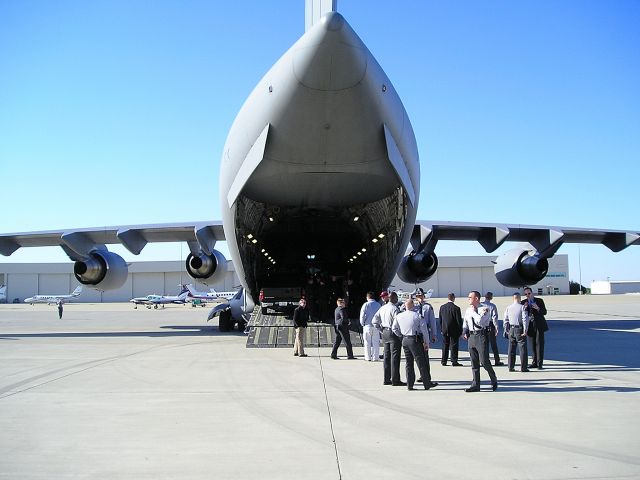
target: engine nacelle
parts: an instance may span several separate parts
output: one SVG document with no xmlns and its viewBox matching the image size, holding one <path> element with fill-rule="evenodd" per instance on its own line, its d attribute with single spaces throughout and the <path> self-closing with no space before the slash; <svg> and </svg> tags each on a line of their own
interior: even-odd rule
<svg viewBox="0 0 640 480">
<path fill-rule="evenodd" d="M 549 266 L 547 258 L 541 258 L 537 252 L 530 254 L 529 250 L 514 249 L 505 253 L 497 258 L 494 268 L 494 272 L 497 279 L 504 286 L 517 288 L 530 285 L 537 283 L 545 277 L 548 271 Z"/>
<path fill-rule="evenodd" d="M 435 274 L 438 267 L 438 258 L 434 252 L 423 252 L 413 253 L 403 257 L 397 273 L 401 280 L 407 283 L 417 284 L 425 282 Z"/>
<path fill-rule="evenodd" d="M 213 250 L 212 255 L 208 255 L 203 252 L 201 252 L 197 255 L 190 253 L 186 260 L 186 269 L 189 275 L 195 279 L 202 280 L 207 279 L 207 282 L 202 283 L 214 283 L 222 278 L 226 269 L 227 261 L 223 254 L 217 250 Z"/>
<path fill-rule="evenodd" d="M 120 288 L 126 281 L 128 274 L 128 268 L 126 263 L 123 258 L 116 254 L 105 250 L 97 250 L 90 253 L 86 259 L 74 262 L 74 274 L 76 278 L 81 284 L 91 286 L 95 289 L 105 291 Z"/>
</svg>

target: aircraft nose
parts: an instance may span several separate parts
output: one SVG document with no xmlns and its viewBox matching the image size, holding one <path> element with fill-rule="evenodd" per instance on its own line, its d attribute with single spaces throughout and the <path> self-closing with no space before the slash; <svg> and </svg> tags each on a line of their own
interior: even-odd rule
<svg viewBox="0 0 640 480">
<path fill-rule="evenodd" d="M 360 82 L 366 73 L 367 59 L 366 48 L 360 39 L 342 15 L 336 12 L 331 12 L 326 15 L 304 35 L 296 45 L 296 49 L 293 58 L 293 65 L 294 73 L 299 82 L 309 88 L 326 91 L 335 91 L 342 90 L 352 87 Z"/>
</svg>

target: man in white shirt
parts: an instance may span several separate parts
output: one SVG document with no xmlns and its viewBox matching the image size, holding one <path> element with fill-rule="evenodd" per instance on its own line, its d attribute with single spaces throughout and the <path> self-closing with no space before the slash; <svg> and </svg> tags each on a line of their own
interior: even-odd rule
<svg viewBox="0 0 640 480">
<path fill-rule="evenodd" d="M 413 310 L 414 306 L 413 301 L 410 299 L 405 302 L 405 311 L 398 314 L 393 321 L 392 330 L 394 334 L 402 337 L 402 344 L 405 355 L 406 365 L 407 386 L 408 390 L 413 390 L 415 379 L 414 360 L 417 364 L 421 375 L 424 380 L 424 389 L 429 389 L 437 386 L 437 383 L 431 381 L 430 372 L 427 367 L 427 360 L 424 351 L 428 349 L 429 335 L 428 328 L 425 319 Z M 419 332 L 424 338 L 423 344 L 418 339 Z"/>
<path fill-rule="evenodd" d="M 513 294 L 513 303 L 506 308 L 504 315 L 503 327 L 505 332 L 508 332 L 509 345 L 508 350 L 508 368 L 511 373 L 515 370 L 515 362 L 516 350 L 519 346 L 520 354 L 520 368 L 521 372 L 528 372 L 527 334 L 528 324 L 528 316 L 524 307 L 521 303 L 521 295 L 517 292 Z"/>
<path fill-rule="evenodd" d="M 471 291 L 468 295 L 469 306 L 465 312 L 463 322 L 463 337 L 468 340 L 468 349 L 472 365 L 473 380 L 471 386 L 464 391 L 469 392 L 476 392 L 480 391 L 480 365 L 485 368 L 490 377 L 493 391 L 497 390 L 498 384 L 497 379 L 489 358 L 489 342 L 488 337 L 489 329 L 489 325 L 491 321 L 489 307 L 480 304 L 480 293 L 477 291 Z"/>
<path fill-rule="evenodd" d="M 380 305 L 375 299 L 375 294 L 371 291 L 366 294 L 367 301 L 362 305 L 360 313 L 360 323 L 363 328 L 364 352 L 365 361 L 379 361 L 380 331 L 371 323 L 376 312 L 380 309 Z"/>
<path fill-rule="evenodd" d="M 402 339 L 393 333 L 391 329 L 395 318 L 399 312 L 399 308 L 396 305 L 398 301 L 397 293 L 393 292 L 389 295 L 387 291 L 383 291 L 380 298 L 387 302 L 375 313 L 372 323 L 375 327 L 382 331 L 384 376 L 383 385 L 406 386 L 406 383 L 400 380 L 400 364 L 402 343 Z"/>
</svg>

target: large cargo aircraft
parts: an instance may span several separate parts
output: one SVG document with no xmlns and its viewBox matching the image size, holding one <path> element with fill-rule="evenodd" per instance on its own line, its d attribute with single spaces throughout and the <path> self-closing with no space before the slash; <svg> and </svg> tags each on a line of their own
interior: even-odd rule
<svg viewBox="0 0 640 480">
<path fill-rule="evenodd" d="M 123 258 L 107 249 L 106 245 L 119 243 L 136 255 L 150 242 L 186 241 L 191 249 L 185 263 L 189 275 L 202 282 L 214 283 L 226 269 L 226 258 L 215 247 L 217 242 L 226 241 L 243 289 L 227 305 L 218 308 L 221 330 L 230 330 L 237 321 L 242 328 L 263 285 L 302 285 L 309 271 L 346 275 L 368 290 L 379 291 L 388 286 L 396 273 L 407 283 L 423 283 L 437 271 L 438 261 L 435 250 L 439 240 L 478 241 L 487 252 L 493 252 L 505 242 L 526 242 L 531 246 L 505 252 L 495 261 L 495 277 L 505 286 L 518 287 L 539 282 L 548 272 L 548 259 L 565 243 L 602 243 L 614 252 L 640 243 L 639 232 L 560 227 L 415 220 L 420 193 L 420 163 L 415 136 L 408 115 L 390 79 L 344 17 L 335 10 L 335 1 L 307 1 L 307 31 L 267 72 L 244 103 L 229 132 L 223 151 L 219 180 L 219 191 L 223 208 L 222 221 L 155 225 L 116 226 L 108 228 L 0 234 L 0 254 L 9 255 L 21 247 L 60 245 L 74 263 L 75 278 L 84 285 L 103 290 L 119 288 L 127 278 L 127 265 Z"/>
</svg>

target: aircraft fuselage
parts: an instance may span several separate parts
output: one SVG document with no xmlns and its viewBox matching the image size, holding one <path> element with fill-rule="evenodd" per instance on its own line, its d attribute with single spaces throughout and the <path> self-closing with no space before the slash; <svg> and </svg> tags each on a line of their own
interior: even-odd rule
<svg viewBox="0 0 640 480">
<path fill-rule="evenodd" d="M 266 285 L 304 285 L 313 273 L 345 276 L 365 289 L 375 290 L 388 286 L 405 252 L 414 225 L 419 194 L 420 165 L 414 133 L 402 102 L 385 73 L 364 44 L 340 14 L 334 12 L 326 16 L 295 43 L 259 82 L 239 112 L 228 135 L 221 164 L 220 186 L 225 236 L 240 279 L 255 299 L 260 288 Z"/>
</svg>

